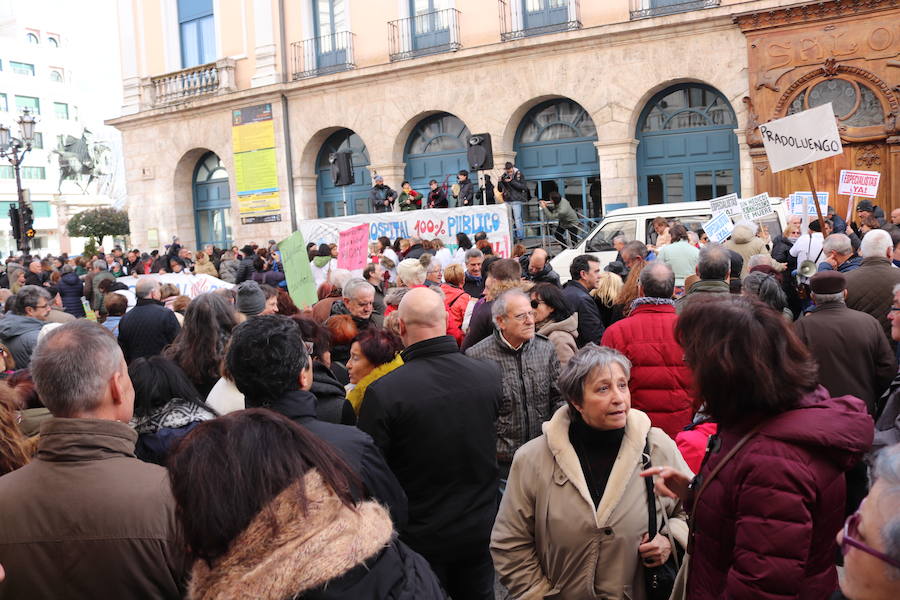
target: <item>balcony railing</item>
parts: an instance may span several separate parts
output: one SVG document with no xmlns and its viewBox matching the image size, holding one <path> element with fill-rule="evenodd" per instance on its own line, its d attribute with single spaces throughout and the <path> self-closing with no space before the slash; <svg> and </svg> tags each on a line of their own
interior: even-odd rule
<svg viewBox="0 0 900 600">
<path fill-rule="evenodd" d="M 719 6 L 721 0 L 630 0 L 630 17 L 632 20 L 678 13 Z"/>
<path fill-rule="evenodd" d="M 499 0 L 501 27 L 501 41 L 508 41 L 536 35 L 579 29 L 583 26 L 580 21 L 580 0 Z"/>
<path fill-rule="evenodd" d="M 459 31 L 459 11 L 455 9 L 445 9 L 417 15 L 410 17 L 389 22 L 390 46 L 390 61 L 404 60 L 422 56 L 459 50 L 461 47 Z"/>
<path fill-rule="evenodd" d="M 143 104 L 149 108 L 153 108 L 182 103 L 205 96 L 225 94 L 236 91 L 233 59 L 222 59 L 213 63 L 209 63 L 154 77 L 146 78 L 142 81 Z"/>
<path fill-rule="evenodd" d="M 291 63 L 293 80 L 330 74 L 355 68 L 354 55 L 354 35 L 350 31 L 345 31 L 297 42 L 291 44 Z"/>
</svg>

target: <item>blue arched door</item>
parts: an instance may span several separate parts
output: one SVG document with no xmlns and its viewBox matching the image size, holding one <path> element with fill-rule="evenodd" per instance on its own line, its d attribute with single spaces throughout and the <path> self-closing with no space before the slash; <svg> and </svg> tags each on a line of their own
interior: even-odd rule
<svg viewBox="0 0 900 600">
<path fill-rule="evenodd" d="M 514 142 L 516 154 L 516 165 L 523 173 L 529 184 L 533 198 L 546 200 L 551 192 L 557 191 L 566 197 L 574 208 L 585 218 L 597 218 L 601 216 L 601 205 L 599 163 L 594 144 L 597 140 L 596 128 L 590 116 L 583 107 L 570 99 L 560 98 L 541 103 L 530 110 L 519 125 Z M 525 221 L 540 221 L 537 205 L 533 203 L 526 206 Z"/>
<path fill-rule="evenodd" d="M 205 155 L 199 160 L 194 172 L 193 183 L 193 201 L 194 205 L 197 247 L 201 248 L 208 244 L 214 245 L 220 248 L 229 248 L 233 241 L 230 215 L 231 203 L 227 172 L 217 155 L 211 152 Z"/>
<path fill-rule="evenodd" d="M 463 169 L 468 170 L 466 146 L 470 133 L 468 127 L 457 117 L 448 113 L 439 113 L 423 119 L 414 129 L 407 142 L 404 156 L 405 166 L 405 179 L 409 181 L 413 189 L 427 195 L 430 180 L 434 179 L 440 184 L 447 182 L 449 186 L 456 182 L 456 174 Z M 470 178 L 477 188 L 476 176 L 471 174 Z M 401 182 L 395 182 L 398 189 Z M 393 187 L 394 183 L 388 182 Z"/>
<path fill-rule="evenodd" d="M 347 214 L 371 213 L 368 196 L 371 185 L 371 179 L 368 168 L 369 156 L 365 145 L 361 138 L 350 129 L 342 129 L 331 135 L 322 146 L 317 159 L 317 200 L 318 214 L 320 218 L 344 215 L 343 200 L 346 195 L 347 207 Z M 336 152 L 351 152 L 355 183 L 344 188 L 334 186 L 332 182 L 329 155 Z"/>
<path fill-rule="evenodd" d="M 638 123 L 637 138 L 639 142 L 637 153 L 638 187 L 640 205 L 706 200 L 740 190 L 738 145 L 734 130 L 737 125 L 735 114 L 726 98 L 713 88 L 700 84 L 684 84 L 669 88 L 653 97 L 644 109 Z"/>
</svg>

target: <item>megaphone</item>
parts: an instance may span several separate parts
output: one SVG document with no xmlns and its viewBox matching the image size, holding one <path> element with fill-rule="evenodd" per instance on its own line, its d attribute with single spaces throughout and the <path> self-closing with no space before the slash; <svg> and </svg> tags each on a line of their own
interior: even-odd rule
<svg viewBox="0 0 900 600">
<path fill-rule="evenodd" d="M 816 262 L 809 260 L 804 260 L 800 265 L 798 269 L 799 274 L 804 277 L 809 278 L 816 274 L 818 268 Z"/>
</svg>

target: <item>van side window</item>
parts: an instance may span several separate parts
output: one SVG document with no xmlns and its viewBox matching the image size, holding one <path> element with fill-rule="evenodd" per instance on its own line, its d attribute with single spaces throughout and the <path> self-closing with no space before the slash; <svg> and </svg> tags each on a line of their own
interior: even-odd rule
<svg viewBox="0 0 900 600">
<path fill-rule="evenodd" d="M 621 236 L 625 238 L 625 242 L 633 241 L 635 239 L 636 225 L 636 221 L 632 219 L 633 220 L 611 221 L 604 222 L 600 228 L 590 239 L 586 245 L 586 251 L 593 252 L 610 251 L 614 250 L 613 241 L 615 237 Z"/>
</svg>

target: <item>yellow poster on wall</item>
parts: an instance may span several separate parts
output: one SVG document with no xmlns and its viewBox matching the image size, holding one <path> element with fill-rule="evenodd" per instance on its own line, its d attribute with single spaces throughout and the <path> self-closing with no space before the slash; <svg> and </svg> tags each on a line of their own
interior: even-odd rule
<svg viewBox="0 0 900 600">
<path fill-rule="evenodd" d="M 232 143 L 236 177 L 236 186 L 239 203 L 239 213 L 243 224 L 281 221 L 281 211 L 275 145 L 275 135 L 271 104 L 262 104 L 232 111 Z"/>
</svg>

